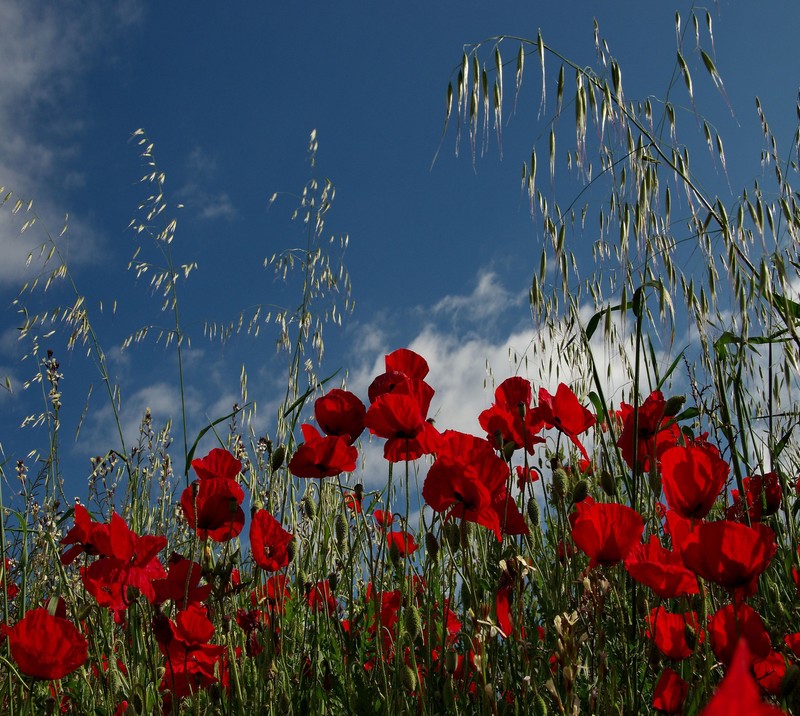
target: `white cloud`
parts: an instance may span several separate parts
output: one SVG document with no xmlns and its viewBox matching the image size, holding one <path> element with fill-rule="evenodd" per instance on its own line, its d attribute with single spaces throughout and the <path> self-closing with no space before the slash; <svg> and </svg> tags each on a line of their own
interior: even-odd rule
<svg viewBox="0 0 800 716">
<path fill-rule="evenodd" d="M 490 270 L 483 270 L 478 274 L 476 287 L 470 295 L 447 295 L 432 307 L 433 314 L 443 314 L 450 315 L 454 319 L 464 318 L 470 321 L 479 321 L 490 320 L 501 315 L 510 308 L 516 308 L 524 304 L 528 293 L 524 291 L 512 294 L 499 282 L 497 274 Z"/>
</svg>

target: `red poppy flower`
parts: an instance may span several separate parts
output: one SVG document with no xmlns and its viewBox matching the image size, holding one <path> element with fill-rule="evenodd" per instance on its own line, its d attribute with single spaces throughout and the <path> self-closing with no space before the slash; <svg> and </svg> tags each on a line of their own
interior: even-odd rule
<svg viewBox="0 0 800 716">
<path fill-rule="evenodd" d="M 522 466 L 517 466 L 515 467 L 517 486 L 521 492 L 526 484 L 532 484 L 540 479 L 540 473 L 536 468 L 530 467 L 526 468 Z"/>
<path fill-rule="evenodd" d="M 692 445 L 671 447 L 663 452 L 660 458 L 662 482 L 666 500 L 670 507 L 683 517 L 697 519 L 701 519 L 707 515 L 723 487 L 728 476 L 728 465 L 716 452 Z"/>
<path fill-rule="evenodd" d="M 800 632 L 794 632 L 796 633 L 787 634 L 784 638 L 784 642 L 794 654 L 796 656 L 800 659 Z"/>
<path fill-rule="evenodd" d="M 723 520 L 696 525 L 685 539 L 682 548 L 682 557 L 685 565 L 700 576 L 744 596 L 752 595 L 756 590 L 758 577 L 768 566 L 777 549 L 775 534 L 770 528 L 760 524 L 750 527 L 740 523 Z"/>
<path fill-rule="evenodd" d="M 252 519 L 249 533 L 251 548 L 254 560 L 258 566 L 267 571 L 274 572 L 288 565 L 289 561 L 288 548 L 293 538 L 292 534 L 285 531 L 277 520 L 267 511 L 262 509 L 255 512 Z"/>
<path fill-rule="evenodd" d="M 227 541 L 237 536 L 244 528 L 245 517 L 241 505 L 244 498 L 244 493 L 241 487 L 234 479 L 222 477 L 195 480 L 181 494 L 181 504 L 185 518 L 190 527 L 194 529 L 201 540 L 210 539 L 217 542 Z"/>
<path fill-rule="evenodd" d="M 348 492 L 344 494 L 344 502 L 346 507 L 356 514 L 362 514 L 363 506 L 361 497 L 354 492 Z"/>
<path fill-rule="evenodd" d="M 169 561 L 167 576 L 162 579 L 158 579 L 151 581 L 155 594 L 154 604 L 160 604 L 168 600 L 174 601 L 179 611 L 185 609 L 191 604 L 201 602 L 208 598 L 212 588 L 210 584 L 203 585 L 199 584 L 202 577 L 202 570 L 201 565 L 174 553 Z"/>
<path fill-rule="evenodd" d="M 439 433 L 427 419 L 427 414 L 434 391 L 431 387 L 422 381 L 409 379 L 396 387 L 393 391 L 381 394 L 373 402 L 367 412 L 365 424 L 372 434 L 387 440 L 384 446 L 384 458 L 391 462 L 397 462 L 417 459 L 423 455 L 435 452 Z"/>
<path fill-rule="evenodd" d="M 657 457 L 666 448 L 676 444 L 680 432 L 674 423 L 663 427 L 666 402 L 661 391 L 654 391 L 639 407 L 637 417 L 637 431 L 634 435 L 634 407 L 623 402 L 618 415 L 623 423 L 623 429 L 617 444 L 626 463 L 633 469 L 634 446 L 636 446 L 636 460 L 640 469 L 646 472 L 650 469 L 650 460 Z"/>
<path fill-rule="evenodd" d="M 265 584 L 252 591 L 250 595 L 250 602 L 252 606 L 261 606 L 266 608 L 267 613 L 283 614 L 285 602 L 291 595 L 289 579 L 285 574 L 274 574 L 267 579 Z"/>
<path fill-rule="evenodd" d="M 9 600 L 15 598 L 19 592 L 19 586 L 11 580 L 10 571 L 13 564 L 11 560 L 7 557 L 2 559 L 2 563 L 0 566 L 0 586 L 4 583 L 6 584 L 6 594 Z"/>
<path fill-rule="evenodd" d="M 304 424 L 300 426 L 305 441 L 299 446 L 288 465 L 290 472 L 297 477 L 306 478 L 322 478 L 335 476 L 343 472 L 351 472 L 357 468 L 358 449 L 349 445 L 345 439 L 337 436 L 322 436 L 312 425 Z"/>
<path fill-rule="evenodd" d="M 718 609 L 716 613 L 709 618 L 708 629 L 711 647 L 716 657 L 726 666 L 730 663 L 739 640 L 744 640 L 747 644 L 749 653 L 757 658 L 767 657 L 771 650 L 771 640 L 760 615 L 745 602 L 737 606 L 730 604 Z"/>
<path fill-rule="evenodd" d="M 744 498 L 740 495 L 738 490 L 731 490 L 733 502 L 726 514 L 726 518 L 737 521 L 745 522 L 744 515 L 747 510 L 751 522 L 761 521 L 762 517 L 774 514 L 779 509 L 782 499 L 782 490 L 776 472 L 767 472 L 769 473 L 744 478 L 743 482 L 744 492 Z"/>
<path fill-rule="evenodd" d="M 688 694 L 689 684 L 678 675 L 675 671 L 670 668 L 665 668 L 662 672 L 656 685 L 653 696 L 653 708 L 667 714 L 681 714 L 685 700 Z"/>
<path fill-rule="evenodd" d="M 588 461 L 588 453 L 577 437 L 596 423 L 596 418 L 591 412 L 581 405 L 574 393 L 566 384 L 560 383 L 554 397 L 545 389 L 540 387 L 538 417 L 544 422 L 547 427 L 555 428 L 564 433 L 581 452 Z"/>
<path fill-rule="evenodd" d="M 693 653 L 695 646 L 704 643 L 705 632 L 700 630 L 696 612 L 687 612 L 680 614 L 669 613 L 664 608 L 659 606 L 651 610 L 646 620 L 648 628 L 647 633 L 648 638 L 652 639 L 660 652 L 668 658 L 677 661 L 688 658 Z M 687 638 L 687 632 L 690 628 L 697 636 L 691 644 Z"/>
<path fill-rule="evenodd" d="M 387 529 L 393 523 L 394 519 L 392 513 L 379 509 L 373 510 L 373 517 L 377 523 L 380 528 Z"/>
<path fill-rule="evenodd" d="M 404 558 L 408 555 L 410 555 L 417 551 L 418 547 L 413 535 L 404 531 L 394 531 L 386 534 L 388 548 L 391 555 L 395 550 L 399 558 Z"/>
<path fill-rule="evenodd" d="M 192 460 L 192 467 L 198 477 L 181 495 L 181 505 L 188 524 L 194 529 L 202 540 L 209 539 L 220 542 L 229 540 L 237 536 L 244 527 L 244 513 L 241 507 L 244 497 L 244 492 L 236 479 L 241 469 L 241 463 L 229 451 L 219 448 L 214 448 L 204 458 Z"/>
<path fill-rule="evenodd" d="M 61 561 L 64 566 L 71 564 L 79 554 L 84 553 L 89 555 L 110 554 L 110 525 L 106 523 L 100 523 L 93 520 L 84 506 L 76 504 L 73 511 L 74 525 L 61 541 L 61 545 L 74 545 L 61 556 Z"/>
<path fill-rule="evenodd" d="M 60 679 L 82 666 L 88 660 L 88 645 L 86 639 L 70 621 L 61 617 L 51 616 L 46 608 L 38 608 L 28 612 L 15 626 L 8 631 L 8 641 L 12 657 L 23 674 L 37 679 L 48 680 Z"/>
<path fill-rule="evenodd" d="M 758 716 L 780 716 L 785 714 L 781 709 L 763 702 L 757 685 L 750 671 L 751 659 L 747 644 L 744 640 L 740 640 L 736 648 L 731 664 L 715 694 L 707 706 L 701 711 L 701 716 L 733 716 L 737 715 Z"/>
<path fill-rule="evenodd" d="M 368 397 L 371 404 L 381 395 L 393 391 L 396 387 L 409 379 L 423 381 L 429 371 L 429 366 L 423 357 L 408 349 L 401 348 L 385 356 L 385 362 L 386 372 L 376 377 L 368 388 Z"/>
<path fill-rule="evenodd" d="M 479 423 L 486 432 L 490 442 L 498 450 L 509 444 L 515 449 L 523 447 L 532 455 L 536 444 L 546 442 L 537 435 L 544 426 L 544 422 L 540 417 L 538 409 L 531 409 L 532 389 L 530 381 L 518 376 L 514 376 L 503 381 L 495 390 L 495 403 L 479 415 Z"/>
<path fill-rule="evenodd" d="M 157 555 L 167 544 L 166 537 L 149 535 L 139 536 L 128 528 L 124 520 L 114 512 L 110 524 L 110 554 L 97 560 L 88 567 L 81 570 L 81 574 L 85 587 L 94 597 L 99 605 L 107 607 L 116 612 L 124 611 L 128 607 L 130 589 L 133 588 L 139 592 L 151 603 L 156 599 L 156 594 L 152 581 L 165 578 L 166 573 Z"/>
<path fill-rule="evenodd" d="M 574 542 L 590 559 L 590 568 L 600 564 L 614 564 L 624 559 L 633 547 L 641 538 L 644 528 L 644 521 L 640 514 L 628 506 L 617 503 L 595 503 L 587 505 L 580 510 L 572 525 L 572 537 Z"/>
<path fill-rule="evenodd" d="M 159 612 L 154 621 L 154 631 L 160 650 L 165 657 L 165 671 L 161 684 L 161 689 L 170 691 L 174 697 L 187 696 L 216 682 L 216 667 L 225 651 L 225 646 L 209 644 L 215 630 L 206 613 L 206 609 L 201 604 L 194 604 L 185 610 L 178 613 L 174 622 Z"/>
<path fill-rule="evenodd" d="M 625 568 L 635 580 L 650 587 L 660 598 L 667 599 L 679 596 L 699 593 L 699 587 L 696 575 L 684 566 L 680 553 L 668 550 L 662 547 L 657 537 L 652 535 L 648 543 L 634 545 L 625 560 Z"/>
<path fill-rule="evenodd" d="M 361 400 L 351 392 L 338 389 L 333 389 L 315 401 L 314 412 L 318 425 L 326 435 L 342 437 L 349 445 L 353 445 L 364 430 L 364 421 L 366 414 L 366 408 Z"/>
<path fill-rule="evenodd" d="M 306 595 L 306 603 L 311 610 L 315 612 L 322 612 L 329 616 L 333 615 L 336 609 L 336 600 L 327 578 L 311 586 Z"/>
<path fill-rule="evenodd" d="M 753 672 L 756 682 L 765 693 L 774 696 L 779 696 L 781 692 L 781 686 L 787 670 L 787 661 L 783 654 L 777 651 L 771 650 L 766 657 L 754 659 L 752 665 Z"/>
</svg>

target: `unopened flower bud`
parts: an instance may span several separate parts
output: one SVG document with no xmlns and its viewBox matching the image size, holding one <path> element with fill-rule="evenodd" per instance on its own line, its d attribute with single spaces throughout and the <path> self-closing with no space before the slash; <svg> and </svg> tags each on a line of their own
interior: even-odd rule
<svg viewBox="0 0 800 716">
<path fill-rule="evenodd" d="M 354 494 L 357 501 L 360 502 L 363 500 L 364 492 L 364 485 L 361 483 L 357 483 L 354 487 Z"/>
<path fill-rule="evenodd" d="M 347 518 L 340 511 L 336 516 L 334 524 L 334 530 L 336 541 L 340 547 L 343 545 L 347 537 L 348 525 Z"/>
<path fill-rule="evenodd" d="M 460 547 L 460 530 L 459 526 L 456 522 L 450 521 L 444 524 L 444 535 L 450 547 L 453 551 L 457 551 Z"/>
<path fill-rule="evenodd" d="M 612 473 L 607 470 L 602 470 L 600 478 L 600 485 L 603 490 L 608 496 L 612 497 L 616 495 L 616 481 Z"/>
<path fill-rule="evenodd" d="M 412 692 L 416 689 L 417 683 L 417 676 L 415 671 L 411 667 L 405 664 L 401 668 L 401 682 L 403 686 L 407 691 Z"/>
<path fill-rule="evenodd" d="M 310 494 L 306 494 L 301 500 L 301 504 L 303 511 L 308 519 L 314 519 L 316 515 L 317 511 L 317 506 Z"/>
<path fill-rule="evenodd" d="M 552 473 L 551 492 L 554 499 L 561 502 L 564 498 L 566 493 L 566 487 L 567 475 L 563 468 L 558 468 Z"/>
<path fill-rule="evenodd" d="M 665 403 L 663 416 L 666 418 L 674 417 L 680 412 L 686 400 L 686 396 L 681 395 L 669 397 Z"/>
<path fill-rule="evenodd" d="M 404 610 L 404 623 L 405 629 L 412 641 L 415 641 L 422 631 L 422 627 L 421 616 L 418 608 L 414 605 L 411 605 Z"/>
<path fill-rule="evenodd" d="M 284 463 L 286 455 L 286 447 L 283 445 L 279 445 L 272 453 L 270 457 L 270 469 L 274 472 L 281 468 Z"/>
<path fill-rule="evenodd" d="M 289 562 L 293 562 L 297 552 L 298 546 L 298 540 L 296 536 L 292 540 L 288 542 L 287 547 L 287 554 Z"/>
<path fill-rule="evenodd" d="M 583 501 L 588 495 L 588 482 L 584 479 L 580 479 L 575 485 L 572 492 L 572 503 L 576 504 Z"/>
<path fill-rule="evenodd" d="M 425 533 L 425 543 L 427 555 L 434 561 L 437 559 L 440 547 L 438 542 L 433 532 L 429 531 Z"/>
<path fill-rule="evenodd" d="M 456 671 L 458 664 L 458 655 L 456 651 L 450 650 L 445 651 L 444 665 L 448 673 L 452 674 Z"/>
<path fill-rule="evenodd" d="M 536 499 L 530 499 L 527 504 L 527 513 L 528 517 L 532 524 L 538 526 L 540 519 L 540 510 L 539 505 Z"/>
<path fill-rule="evenodd" d="M 331 592 L 335 591 L 338 584 L 339 576 L 337 572 L 333 572 L 328 575 L 328 581 Z"/>
<path fill-rule="evenodd" d="M 541 694 L 537 694 L 534 700 L 533 707 L 533 712 L 534 716 L 547 716 L 548 711 L 546 702 Z"/>
</svg>

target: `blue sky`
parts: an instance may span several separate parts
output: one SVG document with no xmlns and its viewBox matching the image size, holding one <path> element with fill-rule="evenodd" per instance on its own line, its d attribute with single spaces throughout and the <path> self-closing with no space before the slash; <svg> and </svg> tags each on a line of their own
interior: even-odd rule
<svg viewBox="0 0 800 716">
<path fill-rule="evenodd" d="M 339 328 L 328 326 L 322 375 L 342 369 L 362 395 L 386 352 L 409 345 L 428 357 L 441 425 L 478 432 L 476 413 L 491 402 L 491 389 L 484 388 L 488 365 L 498 382 L 513 371 L 508 350 L 523 354 L 533 332 L 526 294 L 538 260 L 541 227 L 529 215 L 527 200 L 520 190 L 520 168 L 535 143 L 544 158 L 558 64 L 549 57 L 549 105 L 540 117 L 539 69 L 530 57 L 519 102 L 503 128 L 503 152 L 491 140 L 473 163 L 464 141 L 456 158 L 454 126 L 442 140 L 446 84 L 454 78 L 464 45 L 502 34 L 534 38 L 539 28 L 546 43 L 582 66 L 594 64 L 593 16 L 621 65 L 628 99 L 663 96 L 675 73 L 675 10 L 689 22 L 689 3 L 322 3 L 254 3 L 232 10 L 227 6 L 128 1 L 98 4 L 0 1 L 0 115 L 5 135 L 0 147 L 0 185 L 33 202 L 40 222 L 19 238 L 20 220 L 5 207 L 0 217 L 0 283 L 3 310 L 0 328 L 0 379 L 7 376 L 14 390 L 0 392 L 4 470 L 11 480 L 15 461 L 45 447 L 43 431 L 18 427 L 25 416 L 42 410 L 41 390 L 22 388 L 33 373 L 29 340 L 18 342 L 17 292 L 38 268 L 24 268 L 26 254 L 70 220 L 61 244 L 122 394 L 123 423 L 129 435 L 149 405 L 157 425 L 178 414 L 174 351 L 148 340 L 121 353 L 122 341 L 143 324 L 168 322 L 146 282 L 125 269 L 139 241 L 127 227 L 146 194 L 133 131 L 143 127 L 153 143 L 171 205 L 182 203 L 173 247 L 176 263 L 199 263 L 182 290 L 182 325 L 192 342 L 185 359 L 191 433 L 227 412 L 238 396 L 240 368 L 246 364 L 260 429 L 270 432 L 286 359 L 275 355 L 275 329 L 265 325 L 258 339 L 241 336 L 222 347 L 203 338 L 204 319 L 229 321 L 245 306 L 292 300 L 262 263 L 271 254 L 303 243 L 302 228 L 288 220 L 310 173 L 305 150 L 313 128 L 319 140 L 316 175 L 330 178 L 337 190 L 325 233 L 350 236 L 345 260 L 357 306 Z M 784 152 L 792 142 L 800 62 L 795 46 L 800 9 L 793 3 L 719 3 L 712 6 L 715 61 L 725 81 L 733 116 L 714 89 L 691 39 L 683 49 L 693 73 L 698 107 L 725 139 L 730 185 L 737 192 L 764 174 L 759 159 L 763 144 L 753 99 L 758 95 Z M 68 354 L 63 329 L 39 340 L 41 352 L 51 347 L 61 362 L 64 411 L 62 461 L 68 492 L 82 494 L 90 457 L 115 447 L 108 403 L 93 364 L 80 347 Z M 671 94 L 684 110 L 679 118 L 681 137 L 692 147 L 699 178 L 712 191 L 730 198 L 726 177 L 703 153 L 703 136 L 679 80 Z M 62 285 L 24 299 L 32 312 L 70 299 Z M 557 178 L 551 194 L 566 204 L 575 188 Z M 73 439 L 90 384 L 93 389 L 81 436 Z M 519 44 L 506 42 L 502 54 L 511 62 Z M 513 63 L 506 75 L 507 94 L 513 85 Z"/>
</svg>

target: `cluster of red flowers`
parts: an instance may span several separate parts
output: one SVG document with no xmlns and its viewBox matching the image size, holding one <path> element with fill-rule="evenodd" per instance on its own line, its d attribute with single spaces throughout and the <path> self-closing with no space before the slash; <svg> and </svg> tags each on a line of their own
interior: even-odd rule
<svg viewBox="0 0 800 716">
<path fill-rule="evenodd" d="M 786 634 L 778 645 L 750 601 L 777 551 L 776 534 L 762 521 L 780 508 L 784 496 L 776 473 L 746 477 L 727 506 L 728 464 L 705 436 L 693 438 L 681 432 L 662 393 L 655 391 L 638 407 L 623 404 L 616 416 L 621 430 L 615 447 L 634 474 L 648 474 L 658 506 L 656 518 L 648 521 L 633 507 L 608 499 L 608 488 L 589 496 L 594 467 L 581 437 L 598 422 L 567 385 L 560 383 L 554 395 L 542 388 L 534 405 L 532 383 L 516 376 L 498 385 L 492 405 L 477 416 L 484 437 L 435 428 L 428 415 L 435 390 L 426 382 L 428 363 L 418 354 L 404 348 L 386 356 L 385 371 L 368 386 L 369 407 L 350 391 L 331 390 L 314 403 L 316 425 L 302 424 L 302 440 L 287 465 L 294 477 L 324 479 L 357 469 L 357 440 L 365 430 L 384 441 L 384 457 L 392 463 L 430 456 L 421 495 L 451 541 L 463 539 L 469 522 L 487 529 L 497 540 L 531 533 L 520 499 L 535 500 L 531 488 L 544 477 L 527 459 L 546 441 L 542 431 L 553 430 L 578 452 L 568 461 L 558 449 L 551 454 L 555 477 L 564 462 L 575 464 L 571 501 L 562 500 L 570 534 L 558 547 L 562 559 L 589 558 L 584 577 L 596 570 L 622 569 L 661 600 L 642 617 L 641 632 L 663 659 L 676 665 L 705 646 L 726 669 L 726 676 L 703 714 L 728 713 L 734 701 L 756 715 L 780 712 L 763 700 L 779 694 L 793 655 L 800 658 L 800 632 Z M 299 543 L 273 513 L 253 507 L 248 534 L 254 569 L 250 608 L 237 608 L 234 621 L 245 634 L 243 652 L 256 657 L 272 639 L 272 651 L 279 651 L 280 618 L 289 604 L 338 627 L 367 671 L 382 660 L 406 666 L 410 692 L 423 683 L 431 663 L 473 693 L 486 638 L 469 638 L 458 656 L 452 646 L 463 626 L 448 602 L 426 603 L 428 589 L 421 575 L 402 572 L 420 548 L 406 521 L 376 499 L 370 506 L 360 485 L 342 495 L 343 512 L 367 528 L 410 587 L 396 590 L 371 577 L 362 601 L 340 598 L 338 571 L 292 585 L 286 570 Z M 168 546 L 164 536 L 137 535 L 115 511 L 107 522 L 96 521 L 83 506 L 74 507 L 74 524 L 62 541 L 65 567 L 81 557 L 80 576 L 87 593 L 124 625 L 130 605 L 140 597 L 151 606 L 153 634 L 163 661 L 160 687 L 166 705 L 218 683 L 228 688 L 229 654 L 217 637 L 221 599 L 245 588 L 237 569 L 214 567 L 209 556 L 199 563 L 174 552 L 163 565 L 158 555 Z M 180 504 L 186 523 L 211 555 L 211 543 L 227 543 L 245 530 L 241 462 L 225 449 L 216 449 L 191 463 L 197 478 L 181 493 Z M 89 657 L 86 637 L 68 617 L 64 601 L 53 599 L 48 606 L 30 610 L 12 628 L 2 626 L 19 672 L 36 679 L 60 679 L 84 665 Z M 493 588 L 493 605 L 472 603 L 473 626 L 491 628 L 491 635 L 528 644 L 520 592 L 530 565 L 519 556 L 502 560 L 500 578 Z M 670 666 L 662 669 L 653 694 L 653 708 L 669 714 L 681 713 L 691 686 Z M 712 590 L 723 598 L 707 618 L 688 608 L 687 598 Z M 8 559 L 2 568 L 8 599 L 16 596 Z M 430 532 L 424 539 L 434 557 L 443 541 Z M 792 572 L 800 590 L 800 571 Z"/>
</svg>

